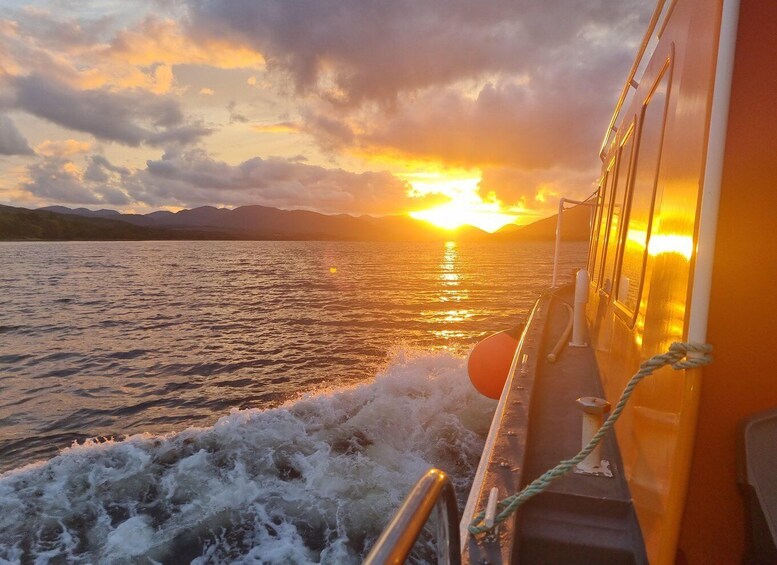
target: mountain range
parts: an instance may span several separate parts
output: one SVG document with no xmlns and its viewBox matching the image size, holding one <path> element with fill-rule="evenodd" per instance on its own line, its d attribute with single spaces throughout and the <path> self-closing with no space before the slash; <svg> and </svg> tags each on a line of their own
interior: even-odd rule
<svg viewBox="0 0 777 565">
<path fill-rule="evenodd" d="M 302 210 L 289 210 L 253 205 L 231 209 L 206 206 L 174 212 L 160 211 L 144 214 L 125 214 L 109 209 L 93 210 L 60 206 L 50 206 L 34 210 L 0 205 L 0 239 L 10 240 L 31 239 L 71 240 L 160 239 L 321 240 L 346 240 L 427 241 L 453 239 L 466 240 L 545 241 L 555 238 L 556 215 L 525 226 L 509 225 L 491 234 L 472 226 L 463 226 L 455 230 L 443 230 L 426 222 L 399 215 L 378 217 L 368 216 L 328 215 Z M 579 206 L 565 211 L 563 236 L 564 240 L 588 240 L 589 207 Z"/>
</svg>

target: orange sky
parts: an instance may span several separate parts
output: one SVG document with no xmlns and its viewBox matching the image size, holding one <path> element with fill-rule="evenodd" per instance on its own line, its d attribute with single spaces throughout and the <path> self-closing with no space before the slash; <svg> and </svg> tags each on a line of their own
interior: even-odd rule
<svg viewBox="0 0 777 565">
<path fill-rule="evenodd" d="M 559 194 L 579 198 L 590 193 L 598 170 L 596 149 L 650 8 L 635 1 L 483 2 L 342 0 L 234 0 L 228 3 L 211 0 L 64 3 L 60 0 L 4 3 L 0 10 L 0 203 L 29 207 L 53 204 L 138 211 L 252 204 L 350 214 L 408 213 L 446 225 L 468 222 L 490 230 L 506 222 L 525 223 L 554 212 Z"/>
</svg>

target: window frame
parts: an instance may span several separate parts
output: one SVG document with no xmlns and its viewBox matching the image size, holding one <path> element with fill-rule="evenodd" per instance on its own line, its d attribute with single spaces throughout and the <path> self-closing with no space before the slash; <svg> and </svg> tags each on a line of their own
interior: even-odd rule
<svg viewBox="0 0 777 565">
<path fill-rule="evenodd" d="M 618 248 L 613 279 L 613 292 L 612 296 L 616 314 L 624 321 L 629 328 L 633 328 L 640 310 L 649 253 L 648 252 L 652 232 L 657 190 L 662 159 L 668 109 L 672 90 L 673 72 L 673 58 L 670 54 L 665 60 L 641 106 L 639 118 L 637 135 L 627 189 L 623 222 L 623 229 L 619 236 Z M 666 95 L 662 116 L 657 158 L 654 173 L 648 213 L 648 220 L 645 247 L 642 258 L 640 276 L 635 300 L 636 304 L 633 310 L 618 296 L 618 292 L 622 275 L 622 268 L 625 251 L 625 243 L 631 218 L 633 194 L 635 181 L 635 173 L 638 166 L 643 138 L 644 121 L 649 105 L 662 81 L 668 76 Z"/>
<path fill-rule="evenodd" d="M 600 293 L 612 297 L 616 287 L 615 274 L 617 273 L 620 241 L 621 237 L 620 230 L 615 235 L 615 246 L 613 250 L 615 254 L 610 288 L 609 291 L 604 288 L 605 274 L 612 221 L 616 195 L 622 173 L 624 145 L 636 134 L 637 116 L 634 114 L 625 133 L 619 141 L 614 165 L 615 175 L 611 191 L 609 208 L 602 250 L 602 256 L 597 287 Z M 636 143 L 632 144 L 627 167 L 624 173 L 626 185 L 623 192 L 624 204 L 623 213 L 621 217 L 621 227 L 625 216 L 625 199 L 629 190 L 630 174 L 633 164 L 633 160 Z"/>
<path fill-rule="evenodd" d="M 589 256 L 589 271 L 593 287 L 598 288 L 600 266 L 598 262 L 602 255 L 600 248 L 601 225 L 603 221 L 606 222 L 604 215 L 605 200 L 611 197 L 612 182 L 615 176 L 615 164 L 616 158 L 614 157 L 609 160 L 609 164 L 605 170 L 601 180 L 597 194 L 597 204 L 591 234 L 591 240 Z"/>
</svg>

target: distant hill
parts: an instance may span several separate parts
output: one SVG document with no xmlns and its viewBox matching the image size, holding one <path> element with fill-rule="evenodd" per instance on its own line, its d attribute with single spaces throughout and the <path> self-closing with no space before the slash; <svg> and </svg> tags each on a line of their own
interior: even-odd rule
<svg viewBox="0 0 777 565">
<path fill-rule="evenodd" d="M 123 214 L 115 210 L 105 209 L 95 210 L 95 211 L 84 208 L 79 208 L 73 209 L 63 206 L 48 206 L 46 207 L 38 208 L 37 210 L 45 211 L 63 214 L 88 217 L 115 218 L 119 217 Z"/>
<path fill-rule="evenodd" d="M 180 239 L 210 239 L 217 235 L 227 239 L 230 235 L 201 232 L 195 230 L 177 231 L 137 226 L 123 221 L 96 217 L 85 217 L 71 213 L 59 213 L 42 210 L 34 210 L 0 205 L 0 240 L 157 240 Z"/>
<path fill-rule="evenodd" d="M 292 240 L 437 241 L 451 239 L 464 240 L 547 241 L 555 238 L 556 216 L 543 219 L 527 226 L 507 225 L 492 235 L 472 226 L 464 226 L 454 231 L 443 231 L 426 222 L 403 216 L 373 216 L 328 215 L 302 210 L 287 210 L 255 205 L 230 209 L 205 206 L 177 212 L 159 211 L 142 215 L 121 213 L 114 210 L 103 209 L 94 211 L 83 208 L 72 209 L 62 206 L 51 206 L 35 210 L 0 205 L 0 239 L 102 240 L 197 239 Z M 589 207 L 579 206 L 565 211 L 563 235 L 564 240 L 586 240 L 588 236 Z"/>
<path fill-rule="evenodd" d="M 427 223 L 404 216 L 386 216 L 382 217 L 339 215 L 328 215 L 302 210 L 286 210 L 256 205 L 237 207 L 232 210 L 207 206 L 176 212 L 158 212 L 146 215 L 122 215 L 122 220 L 139 225 L 175 228 L 220 229 L 255 235 L 261 234 L 278 238 L 294 237 L 305 239 L 386 240 L 436 240 L 449 238 L 452 234 L 443 232 Z M 465 229 L 459 229 L 453 234 L 459 239 L 471 239 L 486 238 L 488 233 L 469 226 Z"/>
<path fill-rule="evenodd" d="M 465 226 L 453 231 L 442 231 L 426 222 L 415 220 L 407 216 L 386 216 L 382 217 L 339 215 L 328 215 L 302 210 L 284 210 L 262 206 L 254 205 L 230 209 L 207 206 L 176 212 L 161 211 L 143 215 L 131 214 L 120 214 L 114 211 L 100 210 L 99 215 L 141 227 L 178 231 L 183 229 L 228 234 L 230 239 L 270 239 L 335 240 L 389 240 L 432 241 L 454 238 L 461 240 L 475 240 L 488 238 L 490 234 L 471 226 Z M 41 209 L 58 213 L 92 218 L 98 213 L 82 208 L 48 207 Z"/>
<path fill-rule="evenodd" d="M 555 239 L 557 220 L 557 214 L 524 226 L 517 226 L 510 223 L 491 235 L 494 239 L 509 241 L 546 241 Z M 589 240 L 591 206 L 579 205 L 565 210 L 562 223 L 562 239 L 566 241 L 585 241 Z"/>
</svg>

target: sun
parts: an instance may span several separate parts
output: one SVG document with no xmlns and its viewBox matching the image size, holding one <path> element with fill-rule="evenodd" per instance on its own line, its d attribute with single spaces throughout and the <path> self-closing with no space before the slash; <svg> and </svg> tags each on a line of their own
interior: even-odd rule
<svg viewBox="0 0 777 565">
<path fill-rule="evenodd" d="M 468 205 L 455 202 L 450 203 L 431 208 L 426 210 L 411 212 L 410 216 L 416 219 L 424 220 L 444 229 L 455 229 L 465 225 L 475 226 L 487 232 L 492 233 L 507 224 L 514 223 L 516 216 L 501 212 L 484 209 L 474 209 Z"/>
<path fill-rule="evenodd" d="M 518 215 L 502 209 L 502 204 L 494 196 L 486 201 L 480 195 L 478 189 L 479 177 L 460 177 L 435 173 L 418 173 L 405 176 L 412 187 L 411 196 L 419 197 L 434 194 L 443 195 L 450 199 L 449 202 L 424 210 L 413 211 L 408 214 L 415 219 L 427 221 L 438 227 L 451 230 L 466 225 L 471 225 L 491 233 L 508 224 L 516 222 Z"/>
</svg>

